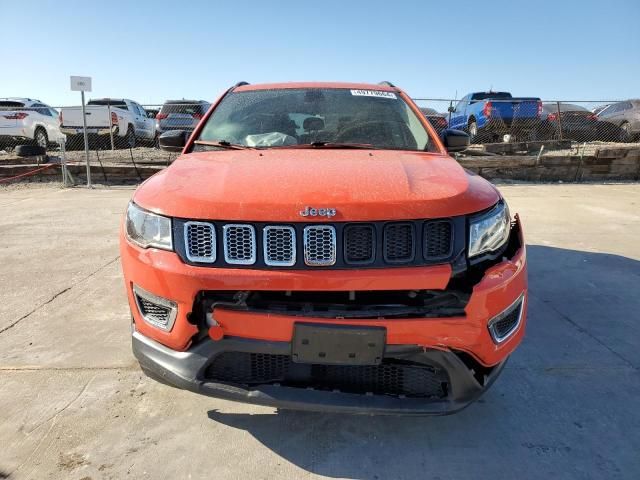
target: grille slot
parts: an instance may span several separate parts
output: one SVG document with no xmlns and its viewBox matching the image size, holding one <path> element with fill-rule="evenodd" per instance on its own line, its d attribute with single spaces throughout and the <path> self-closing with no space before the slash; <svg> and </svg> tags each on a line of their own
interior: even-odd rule
<svg viewBox="0 0 640 480">
<path fill-rule="evenodd" d="M 368 393 L 423 398 L 446 398 L 448 379 L 445 372 L 428 365 L 391 359 L 384 359 L 382 364 L 374 366 L 354 366 L 307 364 L 293 364 L 289 355 L 236 352 L 224 352 L 216 357 L 207 371 L 207 379 L 215 381 L 253 385 L 276 383 L 289 387 L 304 388 L 313 388 L 321 390 L 339 390 L 346 393 L 364 394 Z"/>
<path fill-rule="evenodd" d="M 293 266 L 296 262 L 296 237 L 294 228 L 287 226 L 268 226 L 263 229 L 264 235 L 263 243 L 264 251 L 264 258 L 265 264 L 272 266 Z"/>
<path fill-rule="evenodd" d="M 324 225 L 318 225 L 316 226 L 308 226 L 304 228 L 304 259 L 306 264 L 310 266 L 328 266 L 336 264 L 336 234 L 334 226 Z"/>
<path fill-rule="evenodd" d="M 347 225 L 344 230 L 344 258 L 346 263 L 351 264 L 367 264 L 372 263 L 375 259 L 375 230 L 373 225 Z"/>
<path fill-rule="evenodd" d="M 414 227 L 412 223 L 403 222 L 401 223 L 391 223 L 384 226 L 384 258 L 387 263 L 407 263 L 412 261 L 415 256 L 415 242 Z"/>
<path fill-rule="evenodd" d="M 435 221 L 427 222 L 424 227 L 424 258 L 429 260 L 434 259 L 447 258 L 452 254 L 453 244 L 453 230 L 451 222 L 447 220 Z"/>
<path fill-rule="evenodd" d="M 204 222 L 189 221 L 185 223 L 184 228 L 185 245 L 187 258 L 193 262 L 214 263 L 216 259 L 216 235 L 214 225 L 210 223 Z"/>
<path fill-rule="evenodd" d="M 252 225 L 240 224 L 228 224 L 223 226 L 224 246 L 224 253 L 225 261 L 230 264 L 236 264 L 249 265 L 256 262 L 256 241 L 255 230 Z"/>
</svg>

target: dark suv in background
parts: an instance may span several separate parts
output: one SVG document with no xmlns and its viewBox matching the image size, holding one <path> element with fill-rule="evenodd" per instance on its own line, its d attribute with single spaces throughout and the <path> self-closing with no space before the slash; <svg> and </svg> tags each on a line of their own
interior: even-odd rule
<svg viewBox="0 0 640 480">
<path fill-rule="evenodd" d="M 156 117 L 156 135 L 158 136 L 167 131 L 172 130 L 182 130 L 191 133 L 212 104 L 203 100 L 166 100 Z"/>
</svg>

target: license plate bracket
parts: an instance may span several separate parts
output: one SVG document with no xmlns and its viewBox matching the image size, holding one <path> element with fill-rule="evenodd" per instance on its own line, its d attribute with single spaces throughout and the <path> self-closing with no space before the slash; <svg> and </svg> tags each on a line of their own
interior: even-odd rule
<svg viewBox="0 0 640 480">
<path fill-rule="evenodd" d="M 374 326 L 330 325 L 302 323 L 295 323 L 292 346 L 292 361 L 298 363 L 305 363 L 335 365 L 377 365 L 381 363 L 384 353 L 386 342 L 386 328 Z"/>
</svg>

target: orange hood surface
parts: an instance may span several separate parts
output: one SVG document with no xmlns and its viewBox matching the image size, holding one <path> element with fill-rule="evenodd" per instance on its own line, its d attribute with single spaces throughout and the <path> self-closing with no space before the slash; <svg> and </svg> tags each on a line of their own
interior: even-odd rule
<svg viewBox="0 0 640 480">
<path fill-rule="evenodd" d="M 307 208 L 335 208 L 337 212 L 329 221 L 361 221 L 436 218 L 468 214 L 488 208 L 499 200 L 499 195 L 494 187 L 482 178 L 468 173 L 452 158 L 439 154 L 382 150 L 300 149 L 278 149 L 264 150 L 249 149 L 201 152 L 182 155 L 168 168 L 150 178 L 136 192 L 134 201 L 142 207 L 167 216 L 196 219 L 254 221 L 319 222 L 328 221 L 327 217 L 302 217 L 299 212 Z"/>
</svg>

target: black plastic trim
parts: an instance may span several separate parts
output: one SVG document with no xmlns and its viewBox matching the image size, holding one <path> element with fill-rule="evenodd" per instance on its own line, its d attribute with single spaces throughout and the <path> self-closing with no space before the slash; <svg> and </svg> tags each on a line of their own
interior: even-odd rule
<svg viewBox="0 0 640 480">
<path fill-rule="evenodd" d="M 134 331 L 132 342 L 133 352 L 143 371 L 156 380 L 183 389 L 210 396 L 249 403 L 287 409 L 385 415 L 441 415 L 454 413 L 464 408 L 476 400 L 490 387 L 501 372 L 507 359 L 491 368 L 482 385 L 461 358 L 452 351 L 425 349 L 416 345 L 386 345 L 385 358 L 401 359 L 430 365 L 445 371 L 449 379 L 447 397 L 443 399 L 406 398 L 382 395 L 365 395 L 272 385 L 262 385 L 250 387 L 237 384 L 221 383 L 207 380 L 205 373 L 215 356 L 226 351 L 291 355 L 291 343 L 285 342 L 262 341 L 228 337 L 216 342 L 207 338 L 191 347 L 187 352 L 176 352 Z"/>
</svg>

